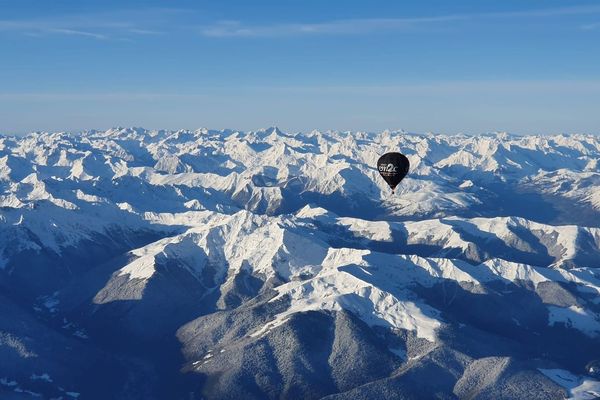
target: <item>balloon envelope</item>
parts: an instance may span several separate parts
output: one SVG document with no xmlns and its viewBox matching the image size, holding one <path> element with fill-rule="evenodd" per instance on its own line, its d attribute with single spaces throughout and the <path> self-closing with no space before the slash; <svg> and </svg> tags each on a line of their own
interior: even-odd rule
<svg viewBox="0 0 600 400">
<path fill-rule="evenodd" d="M 378 159 L 377 167 L 380 174 L 390 187 L 393 190 L 408 173 L 410 165 L 409 160 L 403 154 L 396 152 L 391 152 L 383 155 Z"/>
</svg>

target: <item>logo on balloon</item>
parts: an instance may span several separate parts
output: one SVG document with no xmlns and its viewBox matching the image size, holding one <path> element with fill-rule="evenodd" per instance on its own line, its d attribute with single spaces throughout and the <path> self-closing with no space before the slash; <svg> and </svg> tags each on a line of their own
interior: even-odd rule
<svg viewBox="0 0 600 400">
<path fill-rule="evenodd" d="M 391 163 L 390 163 L 386 165 L 379 165 L 378 168 L 380 172 L 397 172 L 397 167 L 395 166 Z"/>
</svg>

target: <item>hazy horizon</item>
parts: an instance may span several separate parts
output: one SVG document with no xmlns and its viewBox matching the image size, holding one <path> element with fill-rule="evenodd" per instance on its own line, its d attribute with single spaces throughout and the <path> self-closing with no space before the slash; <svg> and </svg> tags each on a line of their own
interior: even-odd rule
<svg viewBox="0 0 600 400">
<path fill-rule="evenodd" d="M 129 126 L 117 125 L 99 128 L 94 128 L 67 130 L 40 130 L 21 132 L 4 132 L 0 131 L 0 136 L 11 137 L 21 137 L 32 134 L 42 134 L 65 133 L 71 135 L 79 135 L 94 132 L 100 132 L 118 129 L 142 129 L 150 132 L 155 131 L 166 131 L 170 132 L 185 131 L 193 132 L 198 130 L 207 129 L 211 131 L 230 131 L 246 133 L 270 130 L 268 129 L 276 128 L 287 134 L 306 134 L 314 131 L 325 132 L 341 132 L 379 134 L 383 133 L 387 131 L 394 133 L 404 133 L 412 135 L 430 135 L 457 136 L 461 135 L 468 136 L 496 135 L 507 134 L 513 136 L 557 136 L 561 135 L 574 136 L 580 135 L 587 136 L 599 136 L 600 133 L 584 132 L 524 132 L 526 133 L 498 130 L 494 130 L 478 132 L 473 132 L 457 131 L 453 132 L 435 131 L 418 131 L 399 128 L 367 129 L 337 129 L 333 128 L 321 129 L 316 128 L 303 130 L 286 129 L 278 124 L 268 125 L 247 129 L 240 129 L 233 127 L 212 127 L 208 126 L 188 127 L 156 128 L 152 127 L 131 125 Z"/>
</svg>

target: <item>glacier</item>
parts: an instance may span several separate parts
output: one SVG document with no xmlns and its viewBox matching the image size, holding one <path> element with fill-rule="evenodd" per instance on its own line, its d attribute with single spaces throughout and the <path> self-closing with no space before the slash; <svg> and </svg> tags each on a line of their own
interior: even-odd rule
<svg viewBox="0 0 600 400">
<path fill-rule="evenodd" d="M 600 382 L 586 374 L 585 365 L 600 355 L 600 137 L 592 135 L 519 136 L 503 133 L 468 135 L 415 134 L 402 131 L 286 133 L 274 127 L 257 131 L 213 130 L 175 131 L 122 128 L 73 134 L 38 132 L 21 137 L 0 136 L 0 392 L 1 398 L 60 397 L 142 399 L 275 399 L 314 399 L 527 398 L 534 399 L 595 398 Z M 412 169 L 393 195 L 375 168 L 377 157 L 388 151 L 400 151 L 409 158 Z"/>
</svg>

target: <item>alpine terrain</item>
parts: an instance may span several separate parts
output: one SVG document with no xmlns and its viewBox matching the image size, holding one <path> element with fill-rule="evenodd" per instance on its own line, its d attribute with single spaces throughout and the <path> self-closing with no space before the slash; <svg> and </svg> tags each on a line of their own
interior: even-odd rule
<svg viewBox="0 0 600 400">
<path fill-rule="evenodd" d="M 517 399 L 600 399 L 600 373 L 589 365 L 600 358 L 600 137 L 589 135 L 521 136 L 499 133 L 478 136 L 433 134 L 337 132 L 284 133 L 275 127 L 250 133 L 231 130 L 163 131 L 120 129 L 79 133 L 35 133 L 20 137 L 0 136 L 0 399 L 9 399 Z M 393 193 L 377 171 L 377 159 L 386 152 L 402 152 L 410 162 L 410 171 Z"/>
</svg>

